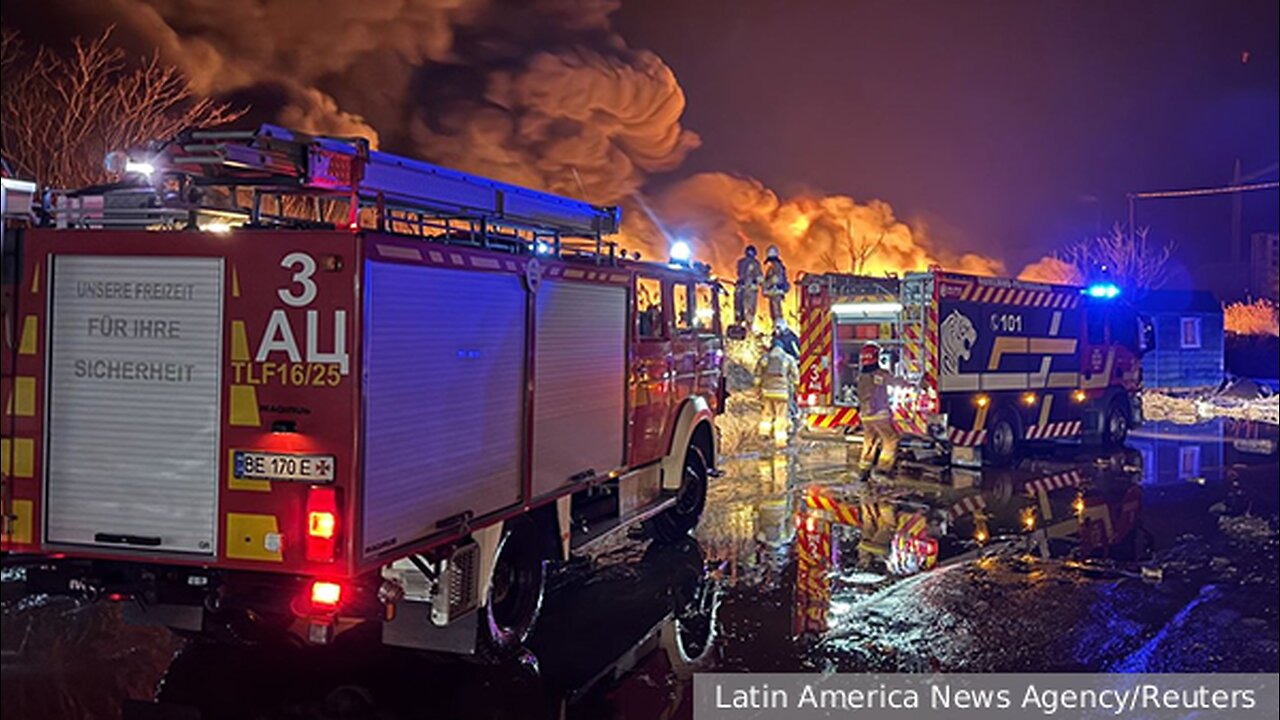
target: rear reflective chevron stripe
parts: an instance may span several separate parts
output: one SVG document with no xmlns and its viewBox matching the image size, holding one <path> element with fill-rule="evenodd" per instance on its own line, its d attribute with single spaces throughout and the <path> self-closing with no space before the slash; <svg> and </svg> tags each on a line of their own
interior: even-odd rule
<svg viewBox="0 0 1280 720">
<path fill-rule="evenodd" d="M 1082 422 L 1078 420 L 1028 426 L 1023 434 L 1026 439 L 1043 439 L 1069 437 L 1073 437 L 1081 434 Z"/>
<path fill-rule="evenodd" d="M 1083 478 L 1078 471 L 1073 470 L 1068 472 L 1060 473 L 1035 480 L 1026 484 L 1024 492 L 1028 495 L 1034 495 L 1043 490 L 1047 492 L 1061 488 L 1078 486 L 1083 482 Z"/>
<path fill-rule="evenodd" d="M 1076 308 L 1081 300 L 1078 291 L 1068 290 L 1036 290 L 1012 287 L 983 286 L 966 285 L 958 298 L 962 301 L 969 301 L 981 303 L 1031 307 L 1048 307 L 1058 309 Z"/>
<path fill-rule="evenodd" d="M 965 498 L 952 505 L 943 515 L 948 522 L 952 522 L 959 518 L 985 508 L 986 504 L 985 496 L 980 495 L 975 495 Z"/>
<path fill-rule="evenodd" d="M 969 447 L 981 445 L 985 442 L 986 434 L 986 430 L 963 430 L 953 427 L 948 429 L 948 439 L 953 446 Z"/>
</svg>

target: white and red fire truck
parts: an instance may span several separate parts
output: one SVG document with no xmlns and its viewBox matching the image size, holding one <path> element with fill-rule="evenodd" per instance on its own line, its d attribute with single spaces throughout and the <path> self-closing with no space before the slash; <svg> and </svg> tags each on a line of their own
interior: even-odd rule
<svg viewBox="0 0 1280 720">
<path fill-rule="evenodd" d="M 1115 285 L 1104 283 L 1084 288 L 960 274 L 935 269 L 902 277 L 874 278 L 837 274 L 805 275 L 797 282 L 801 293 L 801 379 L 798 393 L 812 429 L 851 428 L 857 425 L 855 388 L 858 352 L 865 343 L 876 342 L 882 347 L 881 363 L 908 383 L 893 400 L 895 425 L 902 434 L 933 440 L 948 450 L 954 463 L 1007 462 L 1025 442 L 1074 437 L 1119 444 L 1142 417 L 1137 395 L 1141 385 L 1140 355 L 1148 345 L 1151 324 L 1124 301 Z"/>
<path fill-rule="evenodd" d="M 129 616 L 193 632 L 287 631 L 320 644 L 359 624 L 378 623 L 387 644 L 459 652 L 517 645 L 537 619 L 548 562 L 640 521 L 660 540 L 683 536 L 698 522 L 716 455 L 713 416 L 723 404 L 718 287 L 702 265 L 638 262 L 603 238 L 618 229 L 619 212 L 368 149 L 364 142 L 314 137 L 264 125 L 255 131 L 191 131 L 128 161 L 122 183 L 56 194 L 45 225 L 12 231 L 6 244 L 3 373 L 3 547 L 7 562 L 27 562 L 29 585 L 126 599 Z"/>
</svg>

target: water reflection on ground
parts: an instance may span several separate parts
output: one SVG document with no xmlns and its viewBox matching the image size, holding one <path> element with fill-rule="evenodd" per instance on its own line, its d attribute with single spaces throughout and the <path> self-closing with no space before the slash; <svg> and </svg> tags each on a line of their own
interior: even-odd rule
<svg viewBox="0 0 1280 720">
<path fill-rule="evenodd" d="M 333 649 L 186 645 L 166 633 L 122 626 L 115 608 L 21 597 L 16 582 L 5 583 L 3 717 L 118 717 L 125 697 L 164 706 L 132 704 L 132 716 L 271 718 L 341 717 L 396 718 L 691 718 L 691 677 L 697 671 L 998 671 L 1043 670 L 1174 671 L 1277 670 L 1277 472 L 1274 430 L 1219 421 L 1201 426 L 1150 426 L 1121 450 L 1107 454 L 1061 447 L 1014 467 L 948 478 L 940 484 L 927 468 L 905 472 L 891 482 L 864 484 L 850 480 L 842 441 L 803 439 L 790 452 L 728 459 L 710 489 L 707 510 L 695 538 L 671 548 L 623 538 L 556 571 L 540 624 L 521 659 L 491 667 L 387 649 L 353 636 Z"/>
</svg>

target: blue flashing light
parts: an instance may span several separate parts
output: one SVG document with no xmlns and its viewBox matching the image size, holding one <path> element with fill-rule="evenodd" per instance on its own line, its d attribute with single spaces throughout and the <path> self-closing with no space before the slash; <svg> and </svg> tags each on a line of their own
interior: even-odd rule
<svg viewBox="0 0 1280 720">
<path fill-rule="evenodd" d="M 1100 283 L 1089 286 L 1084 291 L 1088 296 L 1097 299 L 1113 299 L 1120 295 L 1120 288 L 1112 283 Z"/>
<path fill-rule="evenodd" d="M 669 251 L 670 258 L 673 263 L 687 263 L 691 260 L 692 254 L 692 249 L 689 243 L 683 240 L 676 240 L 671 245 Z"/>
<path fill-rule="evenodd" d="M 550 245 L 543 241 L 537 241 L 534 248 L 537 255 L 546 255 L 550 254 L 552 249 Z"/>
</svg>

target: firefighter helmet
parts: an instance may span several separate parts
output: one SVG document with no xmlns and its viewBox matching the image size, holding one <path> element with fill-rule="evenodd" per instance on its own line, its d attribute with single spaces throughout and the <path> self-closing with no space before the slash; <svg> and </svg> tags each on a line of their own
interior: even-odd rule
<svg viewBox="0 0 1280 720">
<path fill-rule="evenodd" d="M 859 364 L 863 367 L 871 366 L 879 364 L 880 348 L 878 344 L 874 342 L 868 342 L 863 345 L 859 353 Z"/>
<path fill-rule="evenodd" d="M 766 255 L 767 259 L 779 259 L 779 248 L 775 245 L 771 245 L 767 248 Z"/>
<path fill-rule="evenodd" d="M 747 245 L 745 249 L 745 257 L 755 258 L 758 253 L 757 248 L 753 245 Z"/>
</svg>

